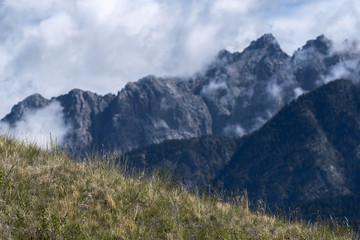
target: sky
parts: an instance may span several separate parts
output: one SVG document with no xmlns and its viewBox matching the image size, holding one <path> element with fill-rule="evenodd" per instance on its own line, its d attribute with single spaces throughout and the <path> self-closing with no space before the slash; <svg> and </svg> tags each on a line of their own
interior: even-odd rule
<svg viewBox="0 0 360 240">
<path fill-rule="evenodd" d="M 254 40 L 266 33 L 273 33 L 284 51 L 290 55 L 309 40 L 323 33 L 337 44 L 346 39 L 356 40 L 360 33 L 360 0 L 358 0 L 244 0 L 61 0 L 0 0 L 0 119 L 10 112 L 12 106 L 29 95 L 38 93 L 48 98 L 66 93 L 75 87 L 103 94 L 110 92 L 115 93 L 128 83 L 150 74 L 161 76 L 190 76 L 198 71 L 202 71 L 220 50 L 241 51 Z"/>
</svg>

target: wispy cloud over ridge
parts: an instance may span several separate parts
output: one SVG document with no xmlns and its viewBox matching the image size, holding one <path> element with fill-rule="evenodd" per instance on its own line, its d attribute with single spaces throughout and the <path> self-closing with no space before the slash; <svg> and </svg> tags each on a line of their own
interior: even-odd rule
<svg viewBox="0 0 360 240">
<path fill-rule="evenodd" d="M 128 82 L 149 74 L 162 75 L 189 75 L 199 70 L 210 61 L 217 51 L 225 48 L 231 51 L 240 51 L 256 38 L 267 32 L 273 33 L 284 50 L 290 55 L 308 39 L 324 34 L 336 42 L 341 42 L 345 39 L 356 39 L 360 32 L 360 3 L 356 0 L 320 0 L 312 1 L 250 0 L 241 1 L 231 0 L 180 1 L 176 0 L 165 1 L 159 0 L 39 0 L 2 0 L 0 5 L 0 87 L 1 117 L 8 113 L 13 105 L 27 96 L 37 92 L 47 97 L 59 95 L 73 88 L 87 89 L 100 93 L 113 92 L 120 89 Z"/>
<path fill-rule="evenodd" d="M 0 121 L 0 133 L 14 138 L 20 140 L 27 142 L 34 143 L 39 146 L 45 148 L 50 147 L 50 140 L 58 144 L 62 144 L 66 136 L 71 129 L 70 125 L 65 123 L 61 105 L 58 101 L 54 101 L 47 106 L 43 108 L 26 112 L 20 121 L 16 122 L 15 126 L 10 126 L 6 123 Z"/>
</svg>

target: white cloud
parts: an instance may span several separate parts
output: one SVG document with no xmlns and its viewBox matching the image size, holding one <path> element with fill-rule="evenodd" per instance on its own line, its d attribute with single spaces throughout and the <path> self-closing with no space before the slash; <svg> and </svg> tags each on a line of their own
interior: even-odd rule
<svg viewBox="0 0 360 240">
<path fill-rule="evenodd" d="M 44 12 L 49 10 L 53 5 L 55 1 L 53 0 L 39 0 L 35 1 L 29 0 L 19 0 L 15 1 L 9 0 L 5 0 L 4 3 L 5 6 L 8 6 L 21 11 L 27 10 L 29 9 L 34 10 L 37 12 Z"/>
<path fill-rule="evenodd" d="M 302 88 L 300 87 L 294 89 L 295 98 L 297 98 L 301 95 L 305 93 L 304 92 Z"/>
<path fill-rule="evenodd" d="M 65 44 L 69 41 L 70 41 L 73 36 L 75 32 L 74 27 L 74 25 L 71 19 L 67 14 L 63 13 L 56 15 L 40 23 L 40 32 L 34 33 L 35 34 L 43 35 L 38 37 L 44 39 L 45 43 L 50 47 L 59 47 Z"/>
<path fill-rule="evenodd" d="M 55 143 L 61 144 L 66 136 L 67 133 L 71 130 L 71 126 L 65 124 L 62 111 L 62 108 L 58 102 L 52 102 L 50 105 L 42 109 L 31 111 L 26 112 L 22 119 L 16 123 L 14 127 L 10 127 L 10 126 L 4 123 L 0 123 L 0 133 L 27 142 L 35 143 L 37 145 L 44 148 L 50 147 L 50 139 Z"/>
<path fill-rule="evenodd" d="M 279 98 L 281 96 L 282 92 L 282 87 L 278 85 L 275 81 L 272 81 L 272 82 L 268 84 L 267 89 L 267 91 L 270 95 L 271 96 L 275 98 Z"/>
<path fill-rule="evenodd" d="M 248 0 L 239 1 L 227 0 L 223 0 L 221 1 L 216 1 L 211 9 L 212 14 L 217 15 L 222 15 L 223 13 L 228 14 L 244 14 L 248 12 L 254 5 L 253 4 L 258 2 L 254 1 Z"/>
<path fill-rule="evenodd" d="M 189 75 L 199 70 L 215 56 L 219 50 L 225 48 L 231 51 L 240 51 L 253 40 L 268 32 L 272 32 L 289 55 L 308 40 L 323 33 L 338 42 L 346 39 L 356 39 L 360 34 L 360 4 L 358 0 L 273 1 L 267 0 L 208 0 L 202 1 L 188 0 L 184 1 L 176 0 L 38 0 L 4 0 L 0 6 L 0 89 L 0 118 L 10 111 L 12 106 L 29 95 L 37 92 L 47 97 L 55 96 L 76 88 L 94 91 L 102 94 L 119 90 L 129 81 L 133 81 L 150 74 L 159 75 Z"/>
<path fill-rule="evenodd" d="M 227 82 L 210 82 L 209 84 L 204 87 L 201 91 L 202 94 L 209 96 L 213 96 L 217 94 L 219 90 L 225 90 L 227 93 L 229 89 L 226 83 Z"/>
<path fill-rule="evenodd" d="M 234 125 L 229 125 L 224 128 L 224 133 L 229 136 L 230 134 L 230 136 L 241 137 L 246 134 L 245 130 L 240 126 L 242 125 L 236 124 Z"/>
<path fill-rule="evenodd" d="M 350 60 L 342 61 L 335 65 L 331 68 L 328 74 L 321 76 L 321 78 L 319 81 L 323 83 L 327 83 L 334 80 L 343 78 L 345 79 L 349 79 L 355 82 L 359 82 L 360 70 L 360 59 L 354 59 Z"/>
</svg>

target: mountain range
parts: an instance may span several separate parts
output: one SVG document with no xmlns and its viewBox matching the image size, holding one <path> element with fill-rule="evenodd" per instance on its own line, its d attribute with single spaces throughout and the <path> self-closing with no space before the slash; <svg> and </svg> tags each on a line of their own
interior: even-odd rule
<svg viewBox="0 0 360 240">
<path fill-rule="evenodd" d="M 47 99 L 38 94 L 31 95 L 16 105 L 1 121 L 15 128 L 27 113 L 43 109 L 56 101 L 61 104 L 65 124 L 72 126 L 63 141 L 72 153 L 79 154 L 99 149 L 116 153 L 124 151 L 136 167 L 150 169 L 163 167 L 179 175 L 186 184 L 202 187 L 209 185 L 217 187 L 227 193 L 247 190 L 250 200 L 263 200 L 271 207 L 304 206 L 325 199 L 352 198 L 360 193 L 360 114 L 360 89 L 357 83 L 360 55 L 351 48 L 336 50 L 331 41 L 323 35 L 309 41 L 290 56 L 284 53 L 272 34 L 265 34 L 240 52 L 221 51 L 205 71 L 188 78 L 147 76 L 135 82 L 130 82 L 118 93 L 101 96 L 91 92 L 75 89 L 64 95 Z M 340 76 L 349 80 L 330 81 Z M 304 207 L 304 213 L 311 207 Z"/>
<path fill-rule="evenodd" d="M 10 113 L 1 120 L 13 127 L 23 118 L 26 112 L 33 111 L 44 108 L 53 102 L 59 102 L 63 109 L 65 124 L 72 126 L 65 138 L 65 144 L 78 153 L 95 149 L 104 148 L 114 151 L 127 151 L 150 144 L 172 139 L 184 139 L 209 135 L 240 137 L 259 128 L 287 103 L 302 93 L 312 90 L 321 84 L 321 77 L 328 75 L 332 67 L 345 60 L 354 59 L 353 55 L 347 52 L 333 52 L 331 41 L 322 36 L 308 42 L 291 57 L 282 51 L 276 39 L 270 34 L 265 34 L 245 48 L 241 53 L 237 52 L 231 53 L 225 50 L 220 51 L 215 59 L 203 73 L 199 73 L 190 78 L 161 78 L 153 76 L 148 76 L 136 82 L 129 82 L 119 93 L 100 96 L 92 92 L 75 89 L 64 95 L 47 100 L 38 94 L 30 96 L 23 101 L 14 106 Z"/>
</svg>

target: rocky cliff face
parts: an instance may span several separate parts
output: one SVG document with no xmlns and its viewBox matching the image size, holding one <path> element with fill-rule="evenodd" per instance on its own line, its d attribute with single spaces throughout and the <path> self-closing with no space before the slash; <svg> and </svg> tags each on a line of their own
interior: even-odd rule
<svg viewBox="0 0 360 240">
<path fill-rule="evenodd" d="M 112 149 L 120 147 L 126 150 L 152 143 L 158 143 L 168 139 L 179 139 L 211 134 L 212 118 L 210 113 L 204 101 L 198 96 L 193 94 L 183 87 L 180 79 L 164 79 L 151 76 L 139 80 L 137 83 L 129 83 L 116 97 L 105 111 L 99 117 L 99 124 L 96 130 L 99 134 L 99 142 Z"/>
<path fill-rule="evenodd" d="M 74 89 L 67 94 L 52 99 L 52 101 L 58 101 L 63 107 L 64 117 L 65 123 L 72 127 L 72 131 L 69 132 L 66 138 L 66 143 L 71 150 L 76 153 L 80 153 L 96 147 L 94 144 L 98 138 L 99 133 L 96 128 L 97 124 L 98 124 L 97 119 L 115 98 L 115 95 L 109 94 L 104 96 L 100 96 L 94 93 L 87 91 L 83 91 L 78 89 Z"/>
<path fill-rule="evenodd" d="M 1 120 L 13 124 L 19 121 L 26 111 L 34 111 L 44 107 L 52 101 L 59 101 L 63 109 L 66 123 L 71 125 L 72 130 L 67 134 L 65 143 L 74 151 L 82 152 L 94 149 L 103 149 L 127 151 L 137 147 L 160 142 L 170 139 L 179 139 L 196 137 L 213 134 L 221 136 L 241 136 L 252 132 L 260 127 L 268 120 L 284 105 L 302 93 L 309 91 L 322 84 L 322 76 L 328 73 L 334 65 L 344 60 L 354 58 L 351 54 L 335 53 L 331 51 L 331 42 L 322 36 L 308 42 L 291 57 L 282 51 L 275 38 L 271 34 L 267 34 L 252 43 L 242 52 L 231 53 L 225 50 L 219 52 L 217 57 L 204 74 L 198 74 L 191 78 L 184 79 L 176 78 L 160 78 L 153 76 L 146 77 L 136 82 L 127 84 L 117 95 L 109 94 L 105 96 L 100 96 L 94 93 L 78 90 L 74 90 L 64 95 L 48 100 L 38 95 L 34 95 L 17 104 L 7 116 Z"/>
</svg>

